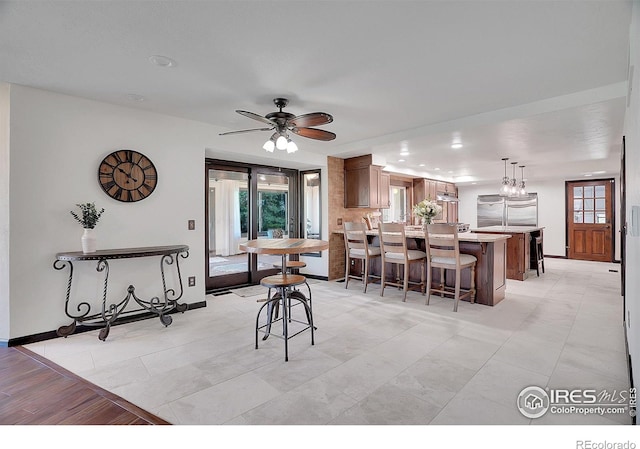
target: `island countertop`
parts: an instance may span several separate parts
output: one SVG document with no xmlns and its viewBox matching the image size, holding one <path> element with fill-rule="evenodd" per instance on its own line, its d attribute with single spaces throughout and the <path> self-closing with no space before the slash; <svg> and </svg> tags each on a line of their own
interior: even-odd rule
<svg viewBox="0 0 640 449">
<path fill-rule="evenodd" d="M 477 260 L 474 277 L 476 292 L 475 303 L 493 306 L 504 299 L 506 287 L 506 254 L 507 242 L 513 237 L 508 234 L 488 234 L 469 232 L 462 232 L 458 234 L 461 254 L 473 255 Z M 425 250 L 425 233 L 420 227 L 406 227 L 405 232 L 409 249 Z M 378 257 L 370 262 L 369 272 L 374 275 L 381 275 L 381 262 Z M 462 288 L 469 288 L 471 284 L 471 269 L 464 269 L 462 273 Z M 377 228 L 366 231 L 372 246 L 379 246 L 379 241 Z M 421 279 L 423 274 L 417 265 L 410 268 L 410 281 L 417 281 Z M 358 260 L 349 267 L 352 274 L 358 275 L 364 267 Z M 391 264 L 385 275 L 394 280 L 398 275 L 395 264 Z M 432 271 L 432 279 L 433 285 L 439 285 L 441 274 L 439 269 L 435 268 Z M 452 272 L 447 272 L 443 280 L 446 284 L 451 286 L 456 283 Z M 338 234 L 343 241 L 344 230 L 334 230 L 332 234 Z M 430 234 L 429 239 L 433 241 L 438 239 L 438 235 Z M 345 251 L 343 242 L 341 250 Z"/>
<path fill-rule="evenodd" d="M 531 242 L 535 242 L 535 237 L 542 237 L 544 228 L 539 226 L 490 226 L 474 229 L 473 232 L 495 233 L 495 235 L 512 235 L 507 244 L 507 278 L 523 281 L 527 279 L 529 275 L 529 271 L 538 264 L 536 260 L 532 260 Z"/>
<path fill-rule="evenodd" d="M 492 243 L 508 239 L 512 236 L 505 234 L 493 234 L 487 233 L 487 234 L 472 232 L 464 232 L 458 234 L 459 241 L 462 242 L 488 243 Z M 424 232 L 422 231 L 406 229 L 405 232 L 406 237 L 411 238 L 424 238 Z M 366 234 L 370 236 L 378 236 L 378 229 L 366 230 Z M 335 230 L 334 233 L 340 234 L 344 234 L 343 230 Z"/>
<path fill-rule="evenodd" d="M 484 227 L 473 229 L 472 232 L 479 233 L 487 232 L 488 233 L 500 232 L 503 233 L 524 233 L 537 231 L 545 229 L 544 227 L 532 226 L 487 226 L 489 227 Z"/>
</svg>

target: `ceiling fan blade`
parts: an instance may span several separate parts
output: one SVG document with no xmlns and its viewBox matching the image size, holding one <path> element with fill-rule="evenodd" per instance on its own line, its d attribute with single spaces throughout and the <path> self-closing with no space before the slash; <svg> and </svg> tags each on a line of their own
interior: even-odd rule
<svg viewBox="0 0 640 449">
<path fill-rule="evenodd" d="M 291 131 L 301 136 L 312 139 L 327 141 L 334 140 L 337 135 L 331 132 L 313 128 L 305 128 L 307 127 L 299 128 L 295 127 L 290 129 Z"/>
<path fill-rule="evenodd" d="M 264 128 L 250 129 L 221 133 L 219 134 L 220 136 L 224 135 L 228 135 L 245 133 L 259 131 L 269 131 L 275 128 L 272 127 L 270 128 Z"/>
<path fill-rule="evenodd" d="M 237 113 L 249 118 L 268 124 L 276 126 L 276 123 L 271 120 L 257 114 L 251 112 L 240 110 L 236 110 Z"/>
<path fill-rule="evenodd" d="M 287 122 L 292 126 L 297 127 L 301 127 L 318 126 L 330 123 L 333 121 L 333 117 L 329 114 L 321 112 L 315 112 L 297 116 Z"/>
</svg>

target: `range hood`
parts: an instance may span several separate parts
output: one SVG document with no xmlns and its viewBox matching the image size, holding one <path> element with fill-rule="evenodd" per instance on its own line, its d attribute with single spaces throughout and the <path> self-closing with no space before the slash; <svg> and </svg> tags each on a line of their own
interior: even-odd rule
<svg viewBox="0 0 640 449">
<path fill-rule="evenodd" d="M 457 202 L 459 201 L 457 197 L 453 194 L 442 192 L 438 193 L 437 193 L 436 197 L 437 201 L 450 202 Z"/>
</svg>

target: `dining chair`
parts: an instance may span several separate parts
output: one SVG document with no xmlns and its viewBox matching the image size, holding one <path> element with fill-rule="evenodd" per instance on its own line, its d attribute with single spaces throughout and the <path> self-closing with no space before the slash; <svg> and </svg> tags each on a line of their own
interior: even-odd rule
<svg viewBox="0 0 640 449">
<path fill-rule="evenodd" d="M 379 228 L 379 235 L 382 261 L 381 278 L 381 290 L 380 295 L 383 296 L 385 286 L 389 285 L 403 288 L 404 295 L 403 302 L 406 301 L 407 291 L 419 287 L 423 295 L 425 294 L 425 276 L 427 256 L 426 252 L 412 249 L 408 249 L 405 233 L 405 225 L 401 223 L 380 223 Z M 419 263 L 421 272 L 421 282 L 410 281 L 410 266 L 415 263 Z M 391 263 L 396 264 L 397 270 L 396 282 L 386 280 L 386 263 Z M 399 278 L 400 270 L 399 265 L 403 265 L 403 279 Z"/>
<path fill-rule="evenodd" d="M 372 260 L 381 257 L 381 247 L 370 246 L 366 232 L 368 226 L 363 222 L 346 222 L 343 224 L 346 259 L 345 278 L 345 288 L 348 288 L 349 279 L 361 280 L 364 284 L 364 288 L 363 292 L 366 293 L 368 284 L 370 278 L 378 278 L 380 276 L 370 275 L 370 265 Z M 359 276 L 351 273 L 351 264 L 354 259 L 362 261 L 363 267 Z"/>
<path fill-rule="evenodd" d="M 458 308 L 458 303 L 460 299 L 468 296 L 471 303 L 475 303 L 475 268 L 477 260 L 475 256 L 460 253 L 457 225 L 446 224 L 429 224 L 425 233 L 425 247 L 430 267 L 427 273 L 427 298 L 425 302 L 428 306 L 431 292 L 440 293 L 442 297 L 446 295 L 452 295 L 454 300 L 454 313 Z M 462 270 L 470 267 L 471 273 L 470 289 L 461 289 L 461 276 Z M 432 288 L 432 275 L 431 268 L 440 268 L 440 283 L 437 289 Z M 446 285 L 446 270 L 455 270 L 455 283 L 453 289 Z"/>
</svg>

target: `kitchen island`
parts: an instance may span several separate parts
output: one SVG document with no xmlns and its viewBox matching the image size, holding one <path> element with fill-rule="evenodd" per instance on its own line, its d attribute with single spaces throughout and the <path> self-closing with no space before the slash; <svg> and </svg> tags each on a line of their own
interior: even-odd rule
<svg viewBox="0 0 640 449">
<path fill-rule="evenodd" d="M 473 232 L 488 233 L 498 235 L 510 235 L 511 237 L 507 243 L 507 278 L 517 280 L 523 281 L 528 278 L 529 270 L 535 267 L 537 263 L 532 255 L 531 246 L 536 237 L 542 237 L 544 227 L 530 226 L 490 226 L 474 229 Z"/>
<path fill-rule="evenodd" d="M 507 242 L 511 236 L 504 234 L 489 234 L 465 232 L 459 234 L 460 249 L 461 253 L 473 255 L 477 258 L 477 262 L 475 271 L 476 303 L 491 306 L 495 305 L 505 297 L 506 283 L 506 254 Z M 408 249 L 425 250 L 425 240 L 423 231 L 406 230 Z M 469 288 L 471 284 L 470 269 L 464 269 L 462 273 L 461 288 Z M 370 273 L 379 276 L 381 272 L 381 259 L 372 259 Z M 419 263 L 411 267 L 410 276 L 411 281 L 419 281 L 421 277 Z M 379 246 L 378 230 L 367 230 L 371 246 Z M 390 269 L 386 270 L 387 278 L 392 281 L 398 275 L 396 264 L 390 264 Z M 434 287 L 440 283 L 440 269 L 432 269 L 432 280 Z M 447 285 L 453 286 L 455 281 L 455 274 L 447 269 L 446 278 Z M 351 267 L 352 274 L 358 275 L 363 267 L 355 260 Z M 333 231 L 342 235 L 344 231 Z"/>
</svg>

